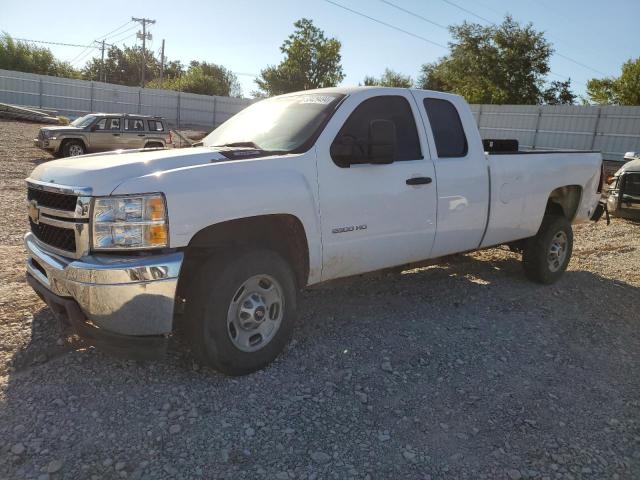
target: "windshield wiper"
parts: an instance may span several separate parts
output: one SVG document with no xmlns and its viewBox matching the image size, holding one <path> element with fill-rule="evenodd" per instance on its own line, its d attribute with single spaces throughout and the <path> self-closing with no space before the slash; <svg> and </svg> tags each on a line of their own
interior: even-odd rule
<svg viewBox="0 0 640 480">
<path fill-rule="evenodd" d="M 247 147 L 262 150 L 257 144 L 251 141 L 246 141 L 242 142 L 233 142 L 225 144 L 219 145 L 213 145 L 213 147 Z"/>
</svg>

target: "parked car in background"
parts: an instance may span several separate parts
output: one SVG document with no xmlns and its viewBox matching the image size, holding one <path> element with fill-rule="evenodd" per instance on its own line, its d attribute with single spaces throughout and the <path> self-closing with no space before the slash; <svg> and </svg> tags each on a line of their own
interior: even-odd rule
<svg viewBox="0 0 640 480">
<path fill-rule="evenodd" d="M 123 149 L 164 148 L 172 142 L 172 137 L 166 123 L 161 117 L 127 114 L 115 114 L 93 113 L 76 119 L 67 126 L 52 126 L 42 127 L 39 132 L 38 138 L 34 139 L 34 145 L 51 153 L 56 157 L 71 157 L 96 152 Z"/>
<path fill-rule="evenodd" d="M 634 220 L 640 220 L 640 152 L 628 152 L 625 155 L 625 160 L 629 160 L 611 177 L 607 179 L 608 187 L 605 192 L 608 210 L 613 215 Z"/>
<path fill-rule="evenodd" d="M 53 310 L 67 317 L 81 335 L 103 345 L 128 345 L 131 352 L 140 352 L 146 346 L 158 347 L 180 321 L 196 357 L 229 375 L 245 374 L 268 365 L 284 347 L 293 329 L 298 290 L 312 284 L 387 268 L 410 265 L 451 254 L 505 244 L 521 252 L 526 276 L 547 285 L 560 279 L 571 258 L 573 242 L 572 224 L 595 218 L 601 190 L 601 153 L 571 151 L 511 151 L 503 144 L 500 151 L 486 151 L 470 108 L 460 96 L 416 89 L 359 87 L 322 89 L 289 94 L 256 102 L 207 135 L 201 147 L 160 151 L 123 152 L 42 163 L 27 178 L 31 231 L 26 236 L 28 282 Z"/>
</svg>

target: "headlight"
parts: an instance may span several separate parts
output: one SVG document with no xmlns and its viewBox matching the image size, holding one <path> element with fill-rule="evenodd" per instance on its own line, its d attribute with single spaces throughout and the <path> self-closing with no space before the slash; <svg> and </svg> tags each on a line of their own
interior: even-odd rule
<svg viewBox="0 0 640 480">
<path fill-rule="evenodd" d="M 42 130 L 42 134 L 43 138 L 47 138 L 51 137 L 52 133 L 52 131 L 48 130 Z"/>
<path fill-rule="evenodd" d="M 94 200 L 92 224 L 92 246 L 94 250 L 144 249 L 168 247 L 168 226 L 165 201 L 163 194 L 149 194 L 147 195 L 136 195 L 105 197 L 99 197 Z"/>
</svg>

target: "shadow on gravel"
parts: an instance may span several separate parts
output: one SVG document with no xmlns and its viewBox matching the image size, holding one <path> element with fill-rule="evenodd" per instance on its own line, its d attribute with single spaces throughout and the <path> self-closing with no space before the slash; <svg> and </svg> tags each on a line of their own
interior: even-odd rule
<svg viewBox="0 0 640 480">
<path fill-rule="evenodd" d="M 0 478 L 35 476 L 53 464 L 54 478 L 113 478 L 124 470 L 130 478 L 284 478 L 283 471 L 294 477 L 379 478 L 557 478 L 580 478 L 592 473 L 594 478 L 631 478 L 638 472 L 637 423 L 640 416 L 640 288 L 586 271 L 569 271 L 556 286 L 540 286 L 524 280 L 519 259 L 484 253 L 447 259 L 445 263 L 422 269 L 338 281 L 301 292 L 300 321 L 288 350 L 270 367 L 251 376 L 230 379 L 205 368 L 192 368 L 183 349 L 172 350 L 164 361 L 139 363 L 115 360 L 92 349 L 79 351 L 47 350 L 58 336 L 52 330 L 53 316 L 44 308 L 34 317 L 31 343 L 13 358 L 16 369 L 9 377 L 0 414 L 0 430 L 5 432 Z M 39 365 L 39 354 L 54 360 Z"/>
</svg>

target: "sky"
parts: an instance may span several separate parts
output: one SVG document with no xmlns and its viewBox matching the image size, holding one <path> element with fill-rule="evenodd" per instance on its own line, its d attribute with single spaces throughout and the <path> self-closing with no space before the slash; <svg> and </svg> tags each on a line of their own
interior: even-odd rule
<svg viewBox="0 0 640 480">
<path fill-rule="evenodd" d="M 245 97 L 257 88 L 253 79 L 266 65 L 277 65 L 282 59 L 281 44 L 293 30 L 293 23 L 303 17 L 309 18 L 329 36 L 339 39 L 342 44 L 343 85 L 357 85 L 368 75 L 379 76 L 387 67 L 417 79 L 422 64 L 434 61 L 448 52 L 446 46 L 450 38 L 448 31 L 380 0 L 330 0 L 336 3 L 388 24 L 384 25 L 323 0 L 235 0 L 183 1 L 147 0 L 96 2 L 69 0 L 54 5 L 51 1 L 15 0 L 0 0 L 0 29 L 17 38 L 87 45 L 106 36 L 106 42 L 132 45 L 135 41 L 136 24 L 128 23 L 132 17 L 144 17 L 157 20 L 149 29 L 154 37 L 147 47 L 159 55 L 162 38 L 166 41 L 165 54 L 170 60 L 178 59 L 185 63 L 198 60 L 220 64 L 237 73 Z M 574 91 L 584 96 L 587 80 L 594 77 L 617 76 L 625 60 L 640 56 L 637 31 L 640 14 L 640 0 L 509 0 L 387 0 L 395 5 L 443 26 L 470 21 L 487 25 L 491 22 L 500 23 L 507 12 L 520 22 L 532 22 L 535 28 L 544 32 L 556 51 L 550 62 L 552 74 L 548 80 L 561 80 L 571 77 Z M 99 50 L 53 45 L 47 45 L 60 59 L 74 62 L 79 68 Z"/>
</svg>

